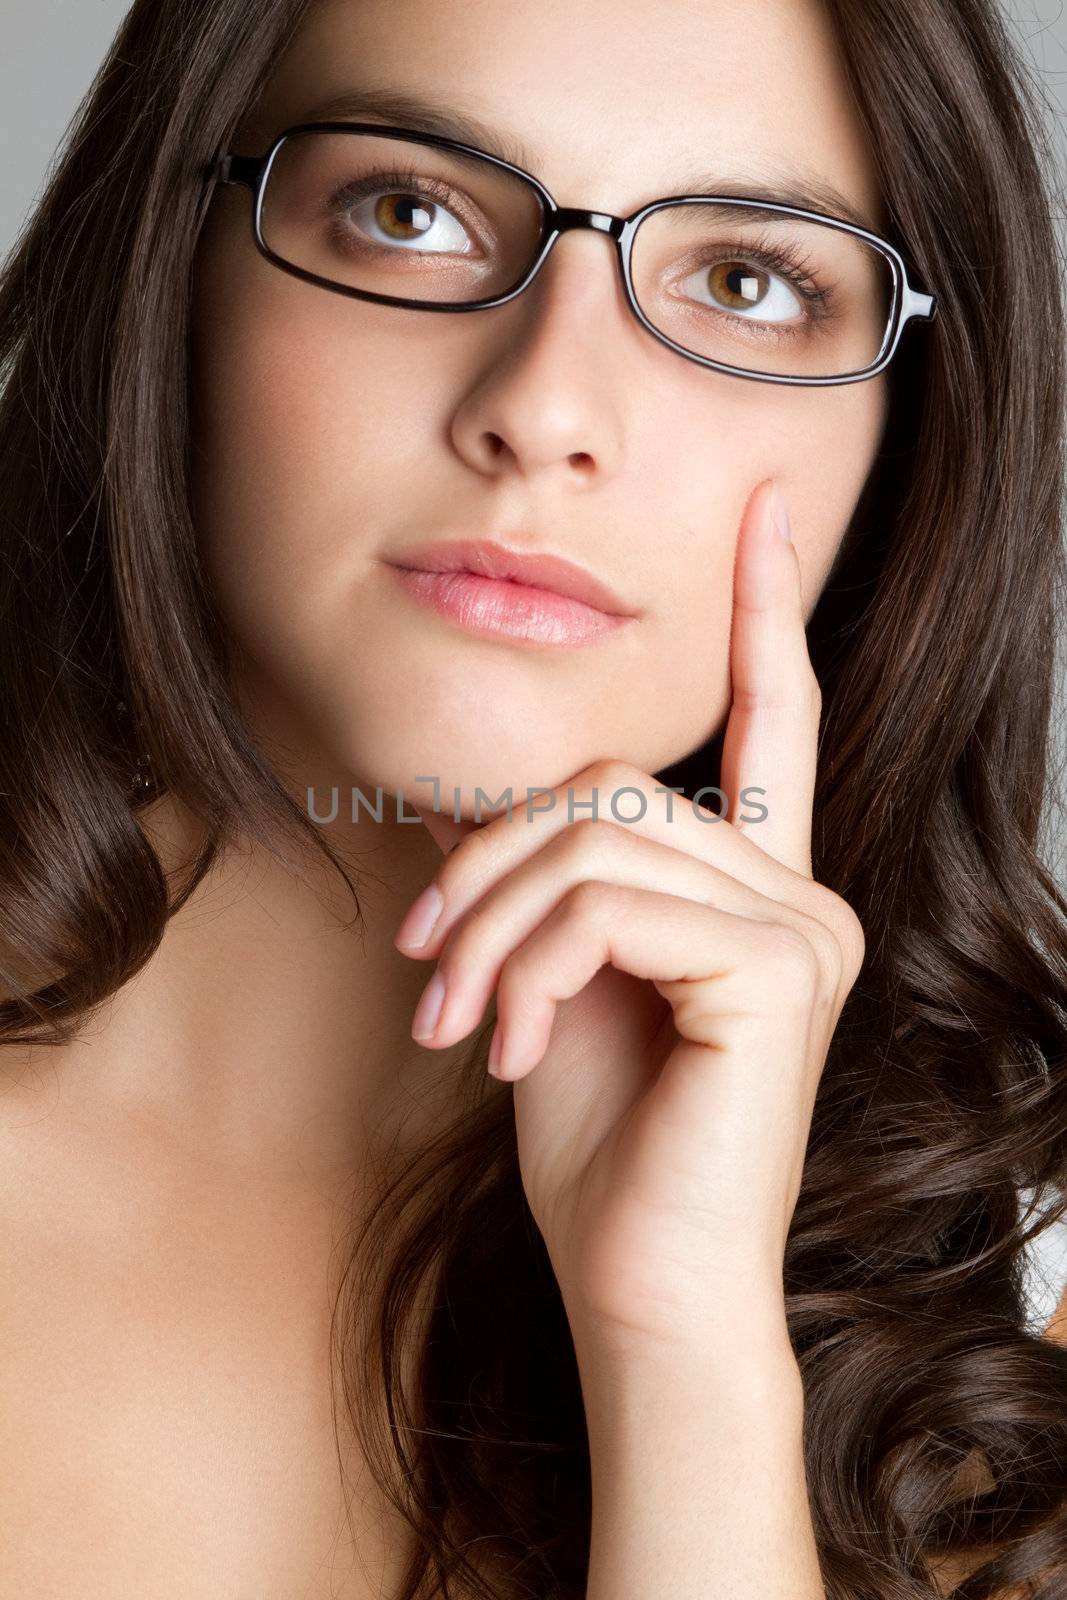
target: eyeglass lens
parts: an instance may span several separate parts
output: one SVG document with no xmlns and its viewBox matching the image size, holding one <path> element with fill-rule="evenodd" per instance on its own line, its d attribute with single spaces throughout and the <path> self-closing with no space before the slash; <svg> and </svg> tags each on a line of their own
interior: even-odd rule
<svg viewBox="0 0 1067 1600">
<path fill-rule="evenodd" d="M 275 153 L 263 198 L 260 229 L 268 249 L 291 264 L 341 285 L 411 300 L 457 305 L 503 295 L 518 285 L 538 253 L 545 211 L 537 191 L 521 178 L 479 157 L 409 140 L 360 133 L 320 130 L 288 135 Z M 684 349 L 730 366 L 779 376 L 840 376 L 868 368 L 880 355 L 892 311 L 894 278 L 888 257 L 852 233 L 743 202 L 710 204 L 688 202 L 659 208 L 644 219 L 633 241 L 631 268 L 635 296 L 647 321 Z"/>
</svg>

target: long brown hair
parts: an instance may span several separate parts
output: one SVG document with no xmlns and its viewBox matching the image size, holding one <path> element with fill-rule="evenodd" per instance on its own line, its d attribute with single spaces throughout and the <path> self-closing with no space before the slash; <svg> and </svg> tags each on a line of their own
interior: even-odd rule
<svg viewBox="0 0 1067 1600">
<path fill-rule="evenodd" d="M 814 874 L 850 900 L 867 931 L 867 957 L 825 1063 L 785 1264 L 788 1321 L 806 1387 L 805 1438 L 813 1514 L 829 1600 L 916 1600 L 933 1594 L 927 1560 L 977 1545 L 1004 1547 L 983 1569 L 982 1594 L 1043 1574 L 1043 1600 L 1067 1585 L 1067 1353 L 1026 1326 L 1021 1246 L 1067 1209 L 1067 905 L 1042 858 L 1041 823 L 1054 796 L 1049 745 L 1057 618 L 1063 615 L 1064 317 L 1041 100 L 989 0 L 827 0 L 897 241 L 940 300 L 939 321 L 897 355 L 886 437 L 808 631 L 824 703 L 814 842 Z M 231 141 L 308 6 L 307 0 L 136 0 L 76 117 L 45 189 L 0 277 L 0 988 L 0 1042 L 61 1042 L 152 955 L 173 912 L 237 832 L 281 848 L 296 835 L 339 860 L 255 747 L 230 693 L 226 639 L 198 568 L 189 496 L 188 313 L 196 241 L 211 195 L 203 170 Z M 472 1042 L 464 1111 L 383 1187 L 380 1203 L 357 1229 L 335 1310 L 333 1350 L 350 1416 L 383 1487 L 410 1525 L 418 1551 L 397 1600 L 437 1595 L 578 1600 L 584 1595 L 591 1505 L 587 1445 L 567 1319 L 519 1178 L 510 1095 L 484 1076 L 486 1028 Z M 137 819 L 146 793 L 177 795 L 205 821 L 207 843 L 176 894 Z M 691 792 L 718 779 L 715 740 L 659 776 Z M 1020 1208 L 1025 1188 L 1054 1200 L 1043 1217 Z M 150 788 L 130 788 L 140 751 L 149 756 Z"/>
</svg>

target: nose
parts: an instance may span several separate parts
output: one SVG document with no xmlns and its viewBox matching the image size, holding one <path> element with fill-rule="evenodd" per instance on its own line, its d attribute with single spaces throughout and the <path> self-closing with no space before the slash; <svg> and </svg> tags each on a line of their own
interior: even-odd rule
<svg viewBox="0 0 1067 1600">
<path fill-rule="evenodd" d="M 615 288 L 628 316 L 632 312 L 626 287 L 621 252 L 617 243 L 626 225 L 625 220 L 603 212 L 568 207 L 557 208 L 551 217 L 547 248 L 542 250 L 537 269 L 525 287 L 530 288 L 538 279 L 550 260 L 562 236 L 570 232 L 591 231 L 606 235 L 612 246 L 611 254 L 614 258 Z M 590 245 L 590 251 L 596 250 L 596 246 Z"/>
<path fill-rule="evenodd" d="M 629 338 L 638 347 L 644 338 L 627 290 L 622 255 L 618 242 L 626 221 L 604 212 L 560 207 L 549 220 L 548 234 L 532 276 L 525 285 L 520 298 L 526 298 L 529 290 L 556 331 L 544 335 L 558 350 L 569 351 L 589 372 L 595 352 L 605 356 L 609 350 L 623 351 Z M 600 240 L 576 238 L 564 243 L 565 234 L 600 234 Z M 586 352 L 584 360 L 580 353 L 580 345 Z"/>
<path fill-rule="evenodd" d="M 607 213 L 576 208 L 557 208 L 552 218 L 552 228 L 549 247 L 542 256 L 539 269 L 545 265 L 560 237 L 571 231 L 589 230 L 606 234 L 614 245 L 619 238 L 625 225 L 624 220 Z M 619 289 L 623 289 L 620 252 L 617 247 L 613 252 L 619 274 Z"/>
<path fill-rule="evenodd" d="M 616 242 L 624 223 L 610 214 L 571 209 L 552 215 L 546 248 L 524 290 L 533 287 L 537 308 L 518 315 L 513 338 L 506 342 L 506 358 L 491 362 L 481 382 L 460 408 L 453 422 L 453 439 L 459 451 L 482 470 L 498 472 L 502 448 L 523 475 L 555 466 L 581 467 L 584 481 L 612 472 L 622 450 L 621 423 L 611 399 L 626 388 L 613 364 L 627 360 L 622 341 L 609 337 L 606 317 L 615 314 L 625 324 L 629 315 Z M 589 257 L 583 265 L 580 242 L 569 246 L 577 257 L 568 265 L 565 251 L 551 259 L 562 234 L 583 229 L 609 236 L 599 244 L 588 241 Z M 606 246 L 616 265 L 604 260 L 598 268 L 608 276 L 597 278 L 592 253 Z"/>
</svg>

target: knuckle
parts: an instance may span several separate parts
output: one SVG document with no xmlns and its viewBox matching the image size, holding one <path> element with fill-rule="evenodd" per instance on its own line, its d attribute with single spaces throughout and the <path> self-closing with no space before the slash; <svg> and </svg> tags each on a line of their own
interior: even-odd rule
<svg viewBox="0 0 1067 1600">
<path fill-rule="evenodd" d="M 602 818 L 587 816 L 578 820 L 558 836 L 557 849 L 564 865 L 576 875 L 586 875 L 612 858 L 623 845 L 618 827 Z"/>
<path fill-rule="evenodd" d="M 819 988 L 823 974 L 822 959 L 808 931 L 793 923 L 775 922 L 767 925 L 764 937 L 764 960 L 776 983 L 781 985 L 783 991 L 798 993 L 806 999 L 813 998 Z"/>
<path fill-rule="evenodd" d="M 866 939 L 862 923 L 852 908 L 848 907 L 849 915 L 842 933 L 841 941 L 845 956 L 846 969 L 850 976 L 850 985 L 856 981 L 863 967 L 866 957 Z"/>
<path fill-rule="evenodd" d="M 822 707 L 822 691 L 813 670 L 806 676 L 778 689 L 753 689 L 738 685 L 733 689 L 733 701 L 735 706 L 742 711 L 750 713 L 789 713 L 821 719 Z"/>
<path fill-rule="evenodd" d="M 802 661 L 796 662 L 796 671 L 790 669 L 788 676 L 774 681 L 768 686 L 755 687 L 738 684 L 733 687 L 733 702 L 739 709 L 752 713 L 779 712 L 812 713 L 821 718 L 823 694 L 819 677 L 809 655 L 805 652 Z"/>
<path fill-rule="evenodd" d="M 503 962 L 497 975 L 495 1000 L 497 1017 L 505 1016 L 514 1017 L 517 1012 L 521 1013 L 523 997 L 528 994 L 529 986 L 528 974 L 524 970 L 524 963 L 521 950 L 510 953 Z"/>
<path fill-rule="evenodd" d="M 862 967 L 866 952 L 865 933 L 859 917 L 850 904 L 840 895 L 824 885 L 815 885 L 818 891 L 813 909 L 815 915 L 822 925 L 828 929 L 837 947 L 838 966 L 849 976 L 850 984 L 854 982 Z"/>
<path fill-rule="evenodd" d="M 611 793 L 616 789 L 636 784 L 643 789 L 646 785 L 643 777 L 636 769 L 617 758 L 603 758 L 593 763 L 586 773 L 592 786 L 597 790 L 598 808 L 602 804 L 610 804 Z"/>
<path fill-rule="evenodd" d="M 513 1021 L 535 1014 L 540 993 L 540 986 L 537 981 L 538 969 L 529 947 L 522 945 L 508 955 L 500 967 L 495 986 L 497 1017 L 504 1016 Z"/>
<path fill-rule="evenodd" d="M 611 893 L 610 885 L 596 879 L 585 878 L 570 887 L 562 898 L 561 907 L 562 914 L 577 921 L 582 921 L 594 917 L 600 912 Z"/>
<path fill-rule="evenodd" d="M 819 679 L 814 667 L 809 661 L 807 676 L 807 695 L 809 702 L 813 708 L 821 712 L 823 701 L 823 693 Z"/>
<path fill-rule="evenodd" d="M 450 974 L 462 968 L 469 968 L 479 965 L 491 943 L 488 932 L 487 907 L 482 899 L 469 906 L 461 918 L 449 932 L 439 956 L 440 965 L 447 965 Z"/>
<path fill-rule="evenodd" d="M 813 919 L 805 933 L 816 955 L 819 973 L 820 987 L 827 999 L 836 994 L 840 986 L 844 964 L 842 949 L 835 932 L 819 919 Z"/>
</svg>

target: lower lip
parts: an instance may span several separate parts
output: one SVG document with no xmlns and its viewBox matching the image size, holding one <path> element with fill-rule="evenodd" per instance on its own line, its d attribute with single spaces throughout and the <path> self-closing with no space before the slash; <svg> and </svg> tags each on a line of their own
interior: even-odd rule
<svg viewBox="0 0 1067 1600">
<path fill-rule="evenodd" d="M 609 614 L 559 593 L 509 580 L 495 579 L 465 571 L 434 572 L 391 565 L 403 588 L 419 602 L 458 623 L 472 633 L 503 635 L 529 644 L 565 646 L 584 645 L 608 637 L 633 619 L 629 616 Z"/>
</svg>

